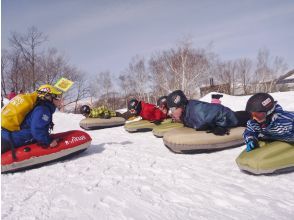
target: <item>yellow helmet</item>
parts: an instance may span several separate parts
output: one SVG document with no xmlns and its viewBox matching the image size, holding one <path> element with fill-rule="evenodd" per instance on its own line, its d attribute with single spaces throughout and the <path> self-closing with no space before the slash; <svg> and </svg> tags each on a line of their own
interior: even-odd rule
<svg viewBox="0 0 294 220">
<path fill-rule="evenodd" d="M 47 95 L 51 95 L 54 98 L 61 98 L 62 92 L 57 89 L 57 88 L 49 84 L 45 84 L 41 86 L 37 89 L 38 97 L 43 98 Z"/>
</svg>

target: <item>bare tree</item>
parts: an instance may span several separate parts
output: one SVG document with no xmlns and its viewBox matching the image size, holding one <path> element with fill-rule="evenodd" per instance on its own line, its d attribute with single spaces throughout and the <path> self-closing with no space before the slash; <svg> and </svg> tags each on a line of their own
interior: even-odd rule
<svg viewBox="0 0 294 220">
<path fill-rule="evenodd" d="M 38 49 L 42 44 L 44 42 L 47 40 L 47 37 L 42 33 L 38 31 L 36 27 L 30 27 L 25 35 L 22 35 L 15 32 L 10 39 L 10 43 L 15 49 L 20 51 L 24 59 L 29 65 L 28 73 L 27 78 L 30 78 L 31 82 L 31 86 L 33 90 L 35 90 L 37 85 L 36 86 L 38 79 L 39 81 L 40 77 L 37 73 L 38 73 L 37 69 L 37 65 L 38 55 L 39 57 Z"/>
<path fill-rule="evenodd" d="M 264 92 L 271 92 L 275 91 L 275 83 L 277 78 L 287 69 L 287 65 L 286 64 L 282 58 L 277 56 L 273 60 L 271 59 L 269 50 L 265 48 L 258 50 L 256 71 L 255 72 L 257 79 L 256 85 L 258 85 L 258 90 Z"/>
<path fill-rule="evenodd" d="M 2 73 L 1 80 L 1 98 L 2 98 L 4 94 L 5 98 L 7 95 L 7 90 L 6 86 L 7 84 L 5 78 L 6 80 L 6 75 L 8 63 L 7 52 L 6 50 L 2 50 L 1 57 L 1 75 Z"/>
<path fill-rule="evenodd" d="M 128 99 L 130 95 L 132 92 L 133 82 L 132 84 L 132 79 L 129 78 L 127 74 L 128 73 L 121 73 L 118 78 L 119 82 L 119 86 L 123 92 L 123 97 L 125 102 L 125 106 L 127 106 Z"/>
<path fill-rule="evenodd" d="M 251 60 L 246 58 L 242 58 L 242 59 L 237 60 L 237 76 L 240 81 L 240 83 L 243 89 L 243 92 L 245 95 L 250 94 L 250 84 L 251 80 L 254 76 L 251 75 L 252 71 L 251 73 L 252 66 L 252 62 Z"/>
<path fill-rule="evenodd" d="M 111 91 L 113 86 L 112 83 L 111 75 L 109 71 L 103 71 L 105 72 L 101 72 L 98 74 L 95 82 L 97 83 L 96 89 L 95 90 L 97 95 L 99 93 L 100 98 L 102 95 L 103 97 L 103 104 L 108 106 L 108 100 L 110 97 L 110 95 L 109 95 Z"/>
<path fill-rule="evenodd" d="M 78 113 L 78 101 L 89 96 L 89 88 L 83 79 L 82 79 L 83 77 L 81 76 L 80 80 L 76 81 L 75 85 L 76 91 L 76 97 L 74 101 L 75 101 L 75 104 L 74 113 Z"/>
<path fill-rule="evenodd" d="M 145 66 L 145 59 L 138 56 L 134 56 L 128 66 L 129 67 L 125 69 L 123 76 L 128 81 L 124 81 L 127 85 L 127 86 L 130 90 L 131 94 L 141 100 L 148 100 L 148 96 L 149 82 L 150 77 Z"/>
<path fill-rule="evenodd" d="M 40 80 L 41 83 L 46 83 L 51 84 L 57 81 L 60 77 L 64 76 L 65 72 L 65 71 L 68 67 L 68 65 L 63 56 L 59 55 L 56 49 L 52 48 L 51 48 L 42 55 L 39 60 L 39 66 L 40 66 L 39 70 L 39 74 L 43 76 Z"/>
<path fill-rule="evenodd" d="M 74 68 L 70 68 L 72 69 L 68 69 L 68 74 L 66 77 L 71 80 L 74 81 L 73 87 L 68 91 L 65 93 L 64 94 L 64 98 L 66 101 L 66 103 L 63 103 L 64 108 L 65 107 L 73 103 L 74 103 L 74 113 L 78 113 L 79 111 L 78 106 L 79 108 L 78 102 L 81 100 L 90 96 L 90 89 L 88 81 L 86 79 L 86 74 Z"/>
<path fill-rule="evenodd" d="M 180 89 L 184 91 L 189 97 L 195 94 L 197 89 L 201 84 L 203 80 L 202 78 L 209 77 L 211 65 L 205 50 L 201 49 L 194 49 L 189 41 L 182 41 L 176 49 L 172 49 L 158 53 L 151 58 L 149 62 L 150 70 L 155 88 L 162 88 L 157 91 L 163 92 L 162 91 L 166 94 L 176 89 Z"/>
<path fill-rule="evenodd" d="M 234 94 L 236 81 L 236 72 L 237 66 L 235 61 L 225 61 L 227 62 L 222 62 L 218 63 L 217 68 L 217 77 L 220 83 L 224 84 L 228 84 L 230 87 L 230 91 L 227 92 L 230 94 Z"/>
</svg>

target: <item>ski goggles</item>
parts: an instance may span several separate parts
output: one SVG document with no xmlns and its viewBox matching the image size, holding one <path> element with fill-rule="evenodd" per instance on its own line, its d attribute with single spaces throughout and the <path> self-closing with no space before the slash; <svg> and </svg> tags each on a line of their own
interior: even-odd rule
<svg viewBox="0 0 294 220">
<path fill-rule="evenodd" d="M 169 109 L 168 114 L 168 115 L 172 115 L 176 110 L 178 108 L 175 107 L 173 107 Z"/>
<path fill-rule="evenodd" d="M 265 120 L 267 115 L 266 112 L 251 112 L 251 114 L 252 118 L 258 122 L 261 122 Z"/>
<path fill-rule="evenodd" d="M 58 94 L 51 94 L 52 98 L 56 100 L 61 100 L 62 98 L 62 94 L 56 95 Z"/>
<path fill-rule="evenodd" d="M 132 114 L 133 114 L 137 113 L 136 109 L 131 109 L 128 111 Z"/>
</svg>

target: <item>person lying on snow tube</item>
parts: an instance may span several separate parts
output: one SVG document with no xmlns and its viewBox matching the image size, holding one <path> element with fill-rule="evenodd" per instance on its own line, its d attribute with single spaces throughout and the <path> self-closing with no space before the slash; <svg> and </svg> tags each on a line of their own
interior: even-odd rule
<svg viewBox="0 0 294 220">
<path fill-rule="evenodd" d="M 20 130 L 16 131 L 9 131 L 2 128 L 1 133 L 1 153 L 4 153 L 12 149 L 25 145 L 27 145 L 33 142 L 37 142 L 44 147 L 56 147 L 58 140 L 50 138 L 50 132 L 53 128 L 52 116 L 56 109 L 61 107 L 62 92 L 58 90 L 54 87 L 50 85 L 46 84 L 39 87 L 37 91 L 37 101 L 32 111 L 31 111 L 26 115 L 24 120 L 20 126 Z"/>
<path fill-rule="evenodd" d="M 105 106 L 101 106 L 96 108 L 91 108 L 87 105 L 83 105 L 80 109 L 80 113 L 84 116 L 88 118 L 101 118 L 108 119 L 112 117 L 116 117 L 117 116 L 117 112 L 115 112 L 109 109 Z"/>
<path fill-rule="evenodd" d="M 157 103 L 157 108 L 162 111 L 166 116 L 167 114 L 167 117 L 169 117 L 168 114 L 167 97 L 168 96 L 162 96 L 158 98 Z"/>
<path fill-rule="evenodd" d="M 266 93 L 258 93 L 249 98 L 246 107 L 246 111 L 250 113 L 252 119 L 247 122 L 247 127 L 244 132 L 243 135 L 246 145 L 246 151 L 248 152 L 257 147 L 258 147 L 258 140 L 277 140 L 292 143 L 294 143 L 294 112 L 284 111 L 280 105 L 275 101 L 272 96 Z"/>
<path fill-rule="evenodd" d="M 148 103 L 141 101 L 136 100 L 138 99 L 131 99 L 128 103 L 128 112 L 129 112 L 134 115 L 139 116 L 141 116 L 143 120 L 146 120 L 151 121 L 157 124 L 161 124 L 159 123 L 168 117 L 167 110 L 162 111 L 160 108 L 164 108 L 164 106 L 158 107 L 156 105 Z"/>
<path fill-rule="evenodd" d="M 167 104 L 169 109 L 169 113 L 172 117 L 174 121 L 183 123 L 187 127 L 193 128 L 197 130 L 205 130 L 212 133 L 216 135 L 222 135 L 229 134 L 229 128 L 234 127 L 242 126 L 246 127 L 246 122 L 250 119 L 250 115 L 246 111 L 242 111 L 234 112 L 229 108 L 219 104 L 214 104 L 201 101 L 197 100 L 188 100 L 184 93 L 180 90 L 176 90 L 169 94 L 167 98 Z"/>
</svg>

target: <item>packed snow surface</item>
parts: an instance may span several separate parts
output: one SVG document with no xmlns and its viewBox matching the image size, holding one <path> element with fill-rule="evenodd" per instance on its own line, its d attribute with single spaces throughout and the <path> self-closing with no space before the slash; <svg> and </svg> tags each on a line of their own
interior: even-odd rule
<svg viewBox="0 0 294 220">
<path fill-rule="evenodd" d="M 60 220 L 75 219 L 109 219 L 113 220 L 124 219 L 134 219 L 138 220 L 153 219 L 167 220 L 176 219 L 239 219 L 293 219 L 294 213 L 294 172 L 279 175 L 259 176 L 249 175 L 241 172 L 235 162 L 236 158 L 246 146 L 217 152 L 185 155 L 172 153 L 164 145 L 162 139 L 154 137 L 151 132 L 143 133 L 127 133 L 122 126 L 107 129 L 88 131 L 93 140 L 88 150 L 70 159 L 60 162 L 55 162 L 42 167 L 12 174 L 2 174 L 2 199 L 1 216 L 3 220 L 12 219 L 30 220 L 37 219 L 56 219 Z M 54 117 L 55 133 L 77 129 L 81 129 L 78 122 L 84 118 L 80 115 L 68 114 L 57 112 Z M 235 110 L 240 110 L 244 109 L 249 96 L 234 96 L 224 95 L 221 103 Z M 294 92 L 272 93 L 285 110 L 294 111 Z M 210 101 L 210 94 L 201 99 L 205 101 Z"/>
</svg>

